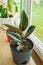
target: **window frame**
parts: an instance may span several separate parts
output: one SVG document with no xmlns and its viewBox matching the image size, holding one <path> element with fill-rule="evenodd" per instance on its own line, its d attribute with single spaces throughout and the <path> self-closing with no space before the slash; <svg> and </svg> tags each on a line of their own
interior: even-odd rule
<svg viewBox="0 0 43 65">
<path fill-rule="evenodd" d="M 33 34 L 29 37 L 33 42 L 34 43 L 34 49 L 42 61 L 43 61 L 43 45 L 42 42 Z M 24 9 L 26 12 L 28 14 L 29 11 L 28 10 L 29 9 L 28 5 L 30 5 L 30 14 L 28 15 L 28 19 L 29 19 L 29 15 L 30 15 L 30 21 L 28 21 L 29 22 L 29 27 L 31 24 L 32 23 L 32 0 L 24 0 L 24 4 L 27 4 L 26 6 L 24 5 Z M 31 1 L 29 2 L 29 1 Z M 30 4 L 29 3 L 30 3 Z"/>
<path fill-rule="evenodd" d="M 34 45 L 34 49 L 35 51 L 43 62 L 43 45 L 41 41 L 33 34 L 32 34 L 28 37 L 33 41 Z"/>
</svg>

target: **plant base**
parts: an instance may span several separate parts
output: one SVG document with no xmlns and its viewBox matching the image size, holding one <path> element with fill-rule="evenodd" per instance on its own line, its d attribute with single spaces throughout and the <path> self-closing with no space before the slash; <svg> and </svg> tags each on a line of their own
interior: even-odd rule
<svg viewBox="0 0 43 65">
<path fill-rule="evenodd" d="M 25 52 L 18 52 L 13 49 L 12 46 L 13 41 L 11 42 L 10 46 L 13 59 L 14 62 L 18 65 L 26 65 L 29 61 L 32 53 L 33 43 L 32 41 L 28 39 L 32 45 L 31 49 L 29 51 Z"/>
</svg>

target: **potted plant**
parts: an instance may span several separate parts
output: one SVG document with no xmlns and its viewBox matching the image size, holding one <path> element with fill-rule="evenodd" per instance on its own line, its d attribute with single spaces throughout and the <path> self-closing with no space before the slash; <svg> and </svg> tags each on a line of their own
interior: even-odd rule
<svg viewBox="0 0 43 65">
<path fill-rule="evenodd" d="M 33 31 L 35 28 L 34 24 L 33 26 L 32 24 L 27 30 L 25 34 L 24 32 L 28 25 L 28 18 L 24 10 L 21 12 L 20 19 L 20 21 L 19 28 L 12 26 L 13 25 L 3 24 L 6 26 L 13 31 L 8 32 L 8 36 L 12 38 L 12 40 L 10 44 L 11 51 L 13 58 L 14 62 L 18 65 L 25 65 L 29 62 L 31 54 L 32 54 L 33 44 L 33 43 L 28 37 Z M 16 32 L 16 33 L 15 34 L 15 32 Z"/>
<path fill-rule="evenodd" d="M 0 21 L 2 24 L 2 26 L 5 30 L 6 28 L 3 24 L 7 24 L 14 25 L 14 16 L 15 14 L 18 10 L 17 4 L 14 2 L 11 1 L 13 0 L 7 0 L 7 4 L 2 1 L 0 1 Z"/>
</svg>

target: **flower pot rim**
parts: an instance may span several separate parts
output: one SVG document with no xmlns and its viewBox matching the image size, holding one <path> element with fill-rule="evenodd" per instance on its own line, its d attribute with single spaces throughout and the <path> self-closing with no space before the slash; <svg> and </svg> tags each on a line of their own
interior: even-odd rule
<svg viewBox="0 0 43 65">
<path fill-rule="evenodd" d="M 12 17 L 6 18 L 0 18 L 1 19 L 10 19 L 15 17 L 13 15 Z"/>
</svg>

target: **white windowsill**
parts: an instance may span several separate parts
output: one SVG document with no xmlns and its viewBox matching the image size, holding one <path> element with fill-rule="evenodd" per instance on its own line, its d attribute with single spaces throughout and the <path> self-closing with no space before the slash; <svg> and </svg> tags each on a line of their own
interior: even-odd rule
<svg viewBox="0 0 43 65">
<path fill-rule="evenodd" d="M 34 45 L 34 49 L 42 61 L 43 61 L 43 45 L 37 37 L 33 34 L 32 34 L 28 37 L 33 41 Z"/>
</svg>

